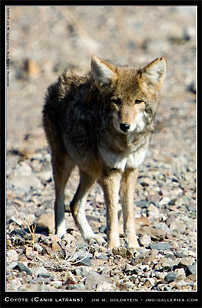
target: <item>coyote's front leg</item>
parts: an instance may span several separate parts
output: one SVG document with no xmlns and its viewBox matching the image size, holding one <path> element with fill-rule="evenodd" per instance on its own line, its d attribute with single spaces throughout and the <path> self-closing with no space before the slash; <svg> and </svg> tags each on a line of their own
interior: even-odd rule
<svg viewBox="0 0 202 308">
<path fill-rule="evenodd" d="M 121 197 L 121 201 L 123 212 L 124 232 L 128 242 L 128 247 L 131 248 L 135 248 L 139 247 L 136 236 L 135 224 L 134 205 L 134 201 L 135 185 L 137 180 L 138 174 L 138 170 L 136 169 L 126 169 L 122 177 L 120 193 Z"/>
<path fill-rule="evenodd" d="M 111 170 L 106 172 L 106 173 L 103 178 L 102 185 L 104 191 L 105 199 L 107 210 L 107 225 L 108 247 L 110 248 L 117 247 L 120 245 L 119 241 L 119 237 L 118 216 L 118 211 L 119 191 L 120 185 L 121 173 L 119 170 L 113 169 Z"/>
</svg>

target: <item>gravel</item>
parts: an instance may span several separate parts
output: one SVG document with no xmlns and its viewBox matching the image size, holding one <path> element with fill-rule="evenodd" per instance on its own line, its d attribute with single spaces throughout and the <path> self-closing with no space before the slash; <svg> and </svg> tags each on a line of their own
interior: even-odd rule
<svg viewBox="0 0 202 308">
<path fill-rule="evenodd" d="M 196 268 L 196 215 L 196 84 L 195 63 L 196 41 L 194 10 L 173 6 L 149 7 L 145 6 L 86 8 L 78 6 L 66 7 L 22 7 L 12 6 L 10 10 L 10 78 L 8 90 L 7 115 L 7 275 L 6 290 L 31 292 L 84 291 L 110 292 L 115 291 L 155 291 L 161 292 L 197 291 Z M 163 54 L 168 62 L 168 75 L 163 89 L 161 102 L 156 120 L 157 124 L 145 162 L 141 167 L 136 189 L 135 208 L 135 219 L 140 248 L 136 251 L 124 248 L 122 216 L 120 216 L 121 248 L 110 250 L 104 245 L 84 243 L 70 213 L 69 204 L 78 183 L 78 169 L 74 170 L 66 188 L 66 215 L 67 234 L 62 240 L 54 236 L 54 186 L 50 162 L 51 158 L 42 127 L 41 118 L 43 99 L 47 86 L 54 82 L 59 74 L 64 68 L 73 66 L 78 72 L 84 72 L 90 68 L 90 58 L 93 53 L 108 59 L 113 59 L 119 63 L 139 66 Z M 101 190 L 96 183 L 88 197 L 86 212 L 91 225 L 95 232 L 106 237 L 106 211 Z"/>
</svg>

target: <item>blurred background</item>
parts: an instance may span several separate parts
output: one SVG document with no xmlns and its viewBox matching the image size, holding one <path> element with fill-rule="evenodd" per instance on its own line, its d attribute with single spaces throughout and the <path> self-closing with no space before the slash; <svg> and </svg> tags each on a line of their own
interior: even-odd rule
<svg viewBox="0 0 202 308">
<path fill-rule="evenodd" d="M 41 115 L 46 89 L 51 83 L 55 82 L 59 74 L 66 68 L 74 68 L 76 72 L 83 74 L 90 70 L 90 60 L 92 55 L 97 55 L 105 59 L 110 60 L 116 64 L 134 66 L 139 67 L 158 57 L 165 56 L 168 64 L 168 73 L 162 93 L 162 98 L 157 119 L 157 140 L 161 147 L 157 146 L 156 155 L 160 152 L 162 159 L 179 154 L 187 155 L 187 150 L 194 160 L 195 155 L 196 67 L 196 6 L 137 6 L 132 6 L 13 6 L 9 7 L 9 86 L 7 90 L 7 147 L 8 153 L 16 151 L 26 156 L 47 145 L 44 135 L 42 126 Z"/>
</svg>

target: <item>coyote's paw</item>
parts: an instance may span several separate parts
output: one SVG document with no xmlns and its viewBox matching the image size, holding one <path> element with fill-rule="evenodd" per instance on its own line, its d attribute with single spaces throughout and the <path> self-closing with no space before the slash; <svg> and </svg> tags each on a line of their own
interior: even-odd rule
<svg viewBox="0 0 202 308">
<path fill-rule="evenodd" d="M 87 242 L 91 245 L 95 243 L 99 244 L 100 245 L 104 245 L 106 242 L 102 236 L 98 235 L 95 234 L 94 236 L 86 239 Z"/>
</svg>

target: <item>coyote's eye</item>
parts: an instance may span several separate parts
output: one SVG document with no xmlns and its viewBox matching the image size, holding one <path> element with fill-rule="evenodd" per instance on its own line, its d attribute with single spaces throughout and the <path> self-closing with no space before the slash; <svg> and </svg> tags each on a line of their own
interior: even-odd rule
<svg viewBox="0 0 202 308">
<path fill-rule="evenodd" d="M 117 105 L 121 105 L 121 99 L 119 98 L 115 98 L 117 99 L 112 99 L 112 102 Z"/>
<path fill-rule="evenodd" d="M 143 102 L 144 101 L 140 99 L 138 100 L 139 99 L 135 100 L 134 104 L 135 102 L 135 104 L 139 104 Z"/>
</svg>

